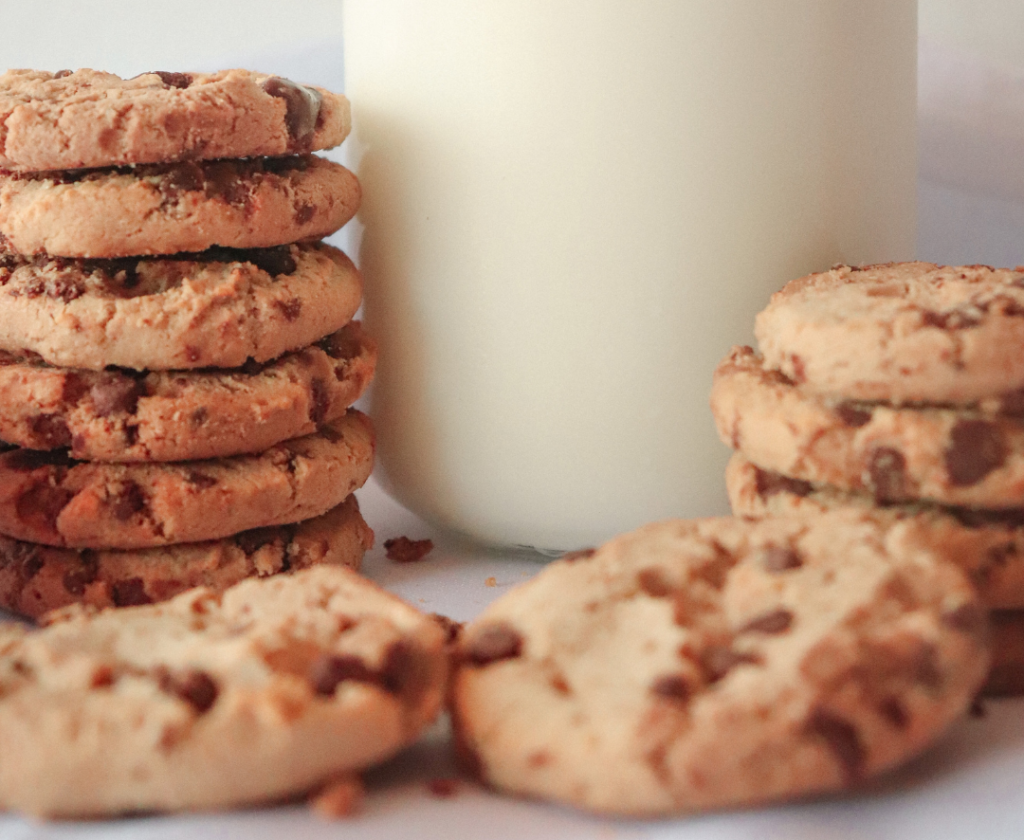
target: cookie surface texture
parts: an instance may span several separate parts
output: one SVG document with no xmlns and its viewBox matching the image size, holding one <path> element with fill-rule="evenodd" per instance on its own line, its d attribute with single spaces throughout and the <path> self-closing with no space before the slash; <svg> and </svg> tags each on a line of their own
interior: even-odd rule
<svg viewBox="0 0 1024 840">
<path fill-rule="evenodd" d="M 373 545 L 374 535 L 361 516 L 354 495 L 324 515 L 297 524 L 251 530 L 221 540 L 137 550 L 77 550 L 47 547 L 0 537 L 0 607 L 35 620 L 50 611 L 77 603 L 99 608 L 133 606 L 163 601 L 199 585 L 220 591 L 249 577 L 262 577 L 322 564 L 343 565 L 358 570 L 363 556 Z"/>
<path fill-rule="evenodd" d="M 98 371 L 70 370 L 0 352 L 0 440 L 29 449 L 48 450 L 66 447 L 74 459 L 123 462 L 196 460 L 262 451 L 282 441 L 312 433 L 318 425 L 338 419 L 363 392 L 375 373 L 377 346 L 356 321 L 317 343 L 264 364 L 251 364 L 232 370 L 160 371 L 137 375 L 118 370 Z"/>
<path fill-rule="evenodd" d="M 323 89 L 296 84 L 290 80 L 244 70 L 228 70 L 210 74 L 154 72 L 127 79 L 108 73 L 86 69 L 53 73 L 29 70 L 11 70 L 0 76 L 0 168 L 19 172 L 117 166 L 125 164 L 300 154 L 339 145 L 351 129 L 347 99 Z"/>
<path fill-rule="evenodd" d="M 70 609 L 41 630 L 4 634 L 0 647 L 0 808 L 53 817 L 86 817 L 129 812 L 210 809 L 276 800 L 306 791 L 343 772 L 357 770 L 384 759 L 415 738 L 441 707 L 446 666 L 443 632 L 435 622 L 346 568 L 321 567 L 262 581 L 246 581 L 220 595 L 199 588 L 163 604 L 98 613 Z"/>
<path fill-rule="evenodd" d="M 650 815 L 749 805 L 845 788 L 921 752 L 966 707 L 986 674 L 985 612 L 958 568 L 901 544 L 900 526 L 887 530 L 860 516 L 840 514 L 805 520 L 750 522 L 730 518 L 655 524 L 617 538 L 594 552 L 576 552 L 493 604 L 462 633 L 452 692 L 455 726 L 464 759 L 493 787 L 607 813 Z"/>
<path fill-rule="evenodd" d="M 360 190 L 355 176 L 341 165 L 311 155 L 274 159 L 232 160 L 149 165 L 111 170 L 81 170 L 30 174 L 0 173 L 0 231 L 10 249 L 23 254 L 48 254 L 52 256 L 101 258 L 203 251 L 215 246 L 245 249 L 270 247 L 329 236 L 352 218 L 359 206 Z"/>
<path fill-rule="evenodd" d="M 99 370 L 109 366 L 154 370 L 240 367 L 250 358 L 260 363 L 313 343 L 347 324 L 360 304 L 362 289 L 360 274 L 340 250 L 317 243 L 247 251 L 216 249 L 199 254 L 160 258 L 129 258 L 113 261 L 28 260 L 14 255 L 0 256 L 0 349 L 19 355 L 34 353 L 53 366 Z"/>
<path fill-rule="evenodd" d="M 927 263 L 903 263 L 855 268 L 845 266 L 792 281 L 773 296 L 769 305 L 756 317 L 755 334 L 767 365 L 809 389 L 856 399 L 883 400 L 898 404 L 913 402 L 968 404 L 1001 394 L 1018 403 L 1024 379 L 1024 271 L 980 266 L 942 267 Z"/>
<path fill-rule="evenodd" d="M 852 510 L 885 526 L 904 522 L 905 537 L 957 565 L 968 575 L 986 606 L 1001 610 L 1024 610 L 1024 508 L 1001 511 L 989 511 L 945 507 L 929 503 L 877 506 L 869 496 L 811 484 L 762 469 L 736 453 L 726 468 L 726 485 L 732 511 L 739 516 L 759 518 L 769 516 L 817 516 L 831 511 Z"/>
<path fill-rule="evenodd" d="M 825 398 L 805 390 L 770 368 L 749 348 L 737 347 L 721 362 L 715 372 L 711 404 L 720 438 L 759 466 L 795 478 L 845 489 L 871 493 L 880 504 L 926 499 L 948 505 L 993 508 L 1019 508 L 1024 502 L 1024 422 L 1019 418 L 972 409 L 905 407 Z"/>
<path fill-rule="evenodd" d="M 90 548 L 142 548 L 222 538 L 251 528 L 292 523 L 314 517 L 330 510 L 366 481 L 373 466 L 374 436 L 367 417 L 353 410 L 310 435 L 282 442 L 258 454 L 191 462 L 121 464 L 67 461 L 61 455 L 17 449 L 0 455 L 0 533 L 17 539 L 59 547 Z"/>
</svg>

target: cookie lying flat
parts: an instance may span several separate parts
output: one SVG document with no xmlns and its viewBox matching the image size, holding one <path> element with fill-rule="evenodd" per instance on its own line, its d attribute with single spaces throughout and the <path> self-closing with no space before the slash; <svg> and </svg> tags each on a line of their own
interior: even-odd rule
<svg viewBox="0 0 1024 840">
<path fill-rule="evenodd" d="M 882 400 L 894 403 L 918 402 L 968 404 L 1000 394 L 1019 406 L 1024 385 L 1024 271 L 977 266 L 941 267 L 928 263 L 906 263 L 854 268 L 843 266 L 795 280 L 774 295 L 768 307 L 757 316 L 755 333 L 767 365 L 809 389 L 855 399 Z"/>
<path fill-rule="evenodd" d="M 816 516 L 829 511 L 852 510 L 886 525 L 902 521 L 920 545 L 961 567 L 976 587 L 986 605 L 994 609 L 1024 609 L 1024 508 L 999 512 L 983 511 L 926 504 L 911 504 L 877 507 L 868 496 L 813 485 L 758 468 L 740 455 L 734 455 L 726 469 L 726 485 L 733 513 L 739 516 L 755 517 L 776 516 Z"/>
<path fill-rule="evenodd" d="M 344 97 L 319 88 L 300 85 L 283 78 L 241 70 L 228 70 L 210 74 L 153 72 L 126 79 L 107 73 L 85 69 L 53 73 L 29 70 L 10 70 L 0 77 L 0 168 L 18 171 L 56 170 L 169 161 L 288 155 L 329 148 L 341 143 L 350 130 L 349 104 Z"/>
<path fill-rule="evenodd" d="M 312 343 L 346 325 L 360 304 L 362 291 L 361 277 L 344 253 L 322 243 L 246 251 L 216 249 L 199 254 L 160 258 L 128 258 L 114 261 L 30 260 L 12 255 L 0 256 L 0 349 L 20 355 L 30 352 L 57 366 L 100 370 L 110 365 L 138 369 L 162 370 L 242 366 L 248 358 L 263 362 Z"/>
<path fill-rule="evenodd" d="M 296 522 L 320 515 L 335 506 L 366 481 L 372 468 L 375 441 L 367 417 L 352 409 L 345 416 L 322 426 L 316 433 L 277 444 L 264 452 L 221 459 L 187 462 L 121 464 L 67 461 L 62 454 L 17 450 L 0 454 L 0 534 L 44 545 L 81 548 L 140 548 L 217 539 L 252 528 Z"/>
<path fill-rule="evenodd" d="M 356 499 L 353 495 L 324 515 L 292 525 L 255 529 L 219 540 L 139 550 L 76 550 L 47 547 L 0 537 L 0 607 L 36 620 L 51 610 L 77 603 L 98 607 L 131 606 L 163 601 L 198 585 L 221 591 L 248 577 L 262 577 L 321 564 L 342 565 L 358 570 L 365 552 L 373 546 L 374 534 L 361 517 Z"/>
<path fill-rule="evenodd" d="M 341 165 L 311 155 L 283 158 L 141 165 L 131 168 L 30 173 L 0 173 L 0 236 L 6 237 L 9 249 L 25 254 L 99 258 L 203 251 L 213 246 L 262 248 L 328 236 L 350 220 L 358 208 L 361 193 L 355 176 Z"/>
<path fill-rule="evenodd" d="M 212 809 L 276 800 L 306 791 L 345 771 L 358 770 L 389 756 L 414 739 L 440 710 L 447 667 L 441 626 L 350 570 L 320 567 L 303 572 L 239 584 L 220 596 L 200 588 L 164 604 L 95 614 L 73 610 L 40 631 L 8 632 L 0 645 L 0 807 L 48 817 L 80 817 L 138 811 Z"/>
<path fill-rule="evenodd" d="M 1016 509 L 1024 505 L 1024 423 L 1018 418 L 965 409 L 895 408 L 886 405 L 830 399 L 810 393 L 771 369 L 748 347 L 737 347 L 717 366 L 710 404 L 721 439 L 761 467 L 798 479 L 872 494 L 880 504 L 925 499 L 949 505 Z"/>
<path fill-rule="evenodd" d="M 497 601 L 463 631 L 452 691 L 455 726 L 465 756 L 495 788 L 617 814 L 650 815 L 753 804 L 847 787 L 921 751 L 966 708 L 986 673 L 985 614 L 968 582 L 954 565 L 903 544 L 900 525 L 887 531 L 862 516 L 835 514 L 816 518 L 753 522 L 730 518 L 659 523 L 617 538 L 595 552 L 576 552 Z"/>
<path fill-rule="evenodd" d="M 312 433 L 318 425 L 338 418 L 362 394 L 374 374 L 377 354 L 376 343 L 353 321 L 343 329 L 310 346 L 263 365 L 252 363 L 236 370 L 160 371 L 137 376 L 124 371 L 89 371 L 58 368 L 0 352 L 0 439 L 25 448 L 48 450 L 67 446 L 75 459 L 124 462 L 193 460 L 262 451 L 284 440 Z"/>
<path fill-rule="evenodd" d="M 991 614 L 992 634 L 992 664 L 988 678 L 983 689 L 983 694 L 990 696 L 1024 696 L 1024 611 L 998 611 Z"/>
</svg>

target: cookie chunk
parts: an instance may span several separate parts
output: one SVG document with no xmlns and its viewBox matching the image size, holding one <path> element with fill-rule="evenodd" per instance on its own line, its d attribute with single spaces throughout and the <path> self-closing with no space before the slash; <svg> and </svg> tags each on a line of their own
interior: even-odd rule
<svg viewBox="0 0 1024 840">
<path fill-rule="evenodd" d="M 904 522 L 908 534 L 927 549 L 960 566 L 975 586 L 986 605 L 994 609 L 1024 609 L 1024 508 L 996 511 L 949 507 L 923 503 L 877 506 L 869 496 L 812 484 L 761 469 L 737 453 L 729 462 L 726 472 L 727 490 L 734 515 L 750 517 L 781 516 L 817 516 L 825 512 L 851 509 L 884 525 Z"/>
<path fill-rule="evenodd" d="M 985 612 L 960 569 L 905 541 L 901 525 L 888 529 L 855 514 L 832 514 L 812 519 L 749 521 L 728 518 L 658 523 L 617 538 L 596 551 L 574 552 L 494 603 L 462 632 L 452 692 L 455 726 L 464 760 L 495 788 L 615 814 L 650 815 L 749 805 L 848 787 L 903 761 L 929 745 L 968 705 L 986 673 Z"/>
<path fill-rule="evenodd" d="M 100 370 L 109 366 L 155 370 L 242 366 L 250 357 L 259 363 L 310 344 L 341 328 L 350 320 L 361 302 L 362 279 L 344 253 L 323 243 L 246 251 L 221 249 L 162 258 L 130 258 L 102 261 L 24 258 L 10 255 L 0 257 L 0 349 L 16 354 L 35 353 L 54 366 Z"/>
<path fill-rule="evenodd" d="M 270 247 L 328 236 L 348 222 L 359 208 L 360 188 L 355 176 L 341 165 L 311 155 L 281 158 L 140 165 L 130 168 L 32 173 L 0 173 L 0 232 L 10 249 L 23 254 L 101 258 L 203 251 L 215 245 L 243 249 Z"/>
<path fill-rule="evenodd" d="M 16 171 L 35 171 L 118 166 L 128 164 L 301 154 L 341 144 L 351 128 L 349 104 L 343 96 L 274 76 L 235 69 L 209 74 L 156 71 L 126 79 L 107 73 L 86 69 L 53 73 L 29 70 L 12 70 L 0 75 L 0 168 Z"/>
<path fill-rule="evenodd" d="M 292 525 L 254 529 L 219 540 L 138 550 L 76 550 L 42 546 L 0 536 L 0 607 L 36 620 L 49 611 L 74 604 L 102 607 L 133 606 L 163 601 L 199 585 L 219 591 L 249 577 L 262 577 L 322 564 L 341 565 L 359 569 L 364 553 L 373 546 L 374 534 L 361 517 L 356 499 L 353 495 L 324 515 Z"/>
<path fill-rule="evenodd" d="M 222 459 L 189 462 L 121 464 L 69 461 L 61 450 L 50 454 L 18 449 L 0 455 L 0 535 L 56 547 L 132 549 L 216 539 L 256 527 L 292 523 L 320 515 L 335 506 L 366 481 L 372 468 L 375 441 L 367 417 L 352 409 L 344 416 L 323 426 L 314 434 L 282 442 L 261 453 Z"/>
<path fill-rule="evenodd" d="M 880 400 L 898 404 L 913 402 L 967 404 L 998 396 L 1019 407 L 1024 389 L 1024 270 L 996 269 L 983 266 L 945 267 L 919 262 L 861 267 L 843 266 L 795 280 L 774 295 L 768 307 L 757 316 L 755 333 L 767 365 L 809 389 L 853 399 Z"/>
<path fill-rule="evenodd" d="M 979 409 L 895 408 L 887 405 L 822 397 L 797 385 L 779 372 L 767 368 L 755 352 L 747 347 L 737 347 L 717 366 L 710 402 L 720 437 L 759 466 L 798 479 L 872 494 L 880 504 L 926 499 L 949 505 L 991 508 L 1019 508 L 1024 500 L 1024 422 L 1019 418 L 989 413 Z"/>
<path fill-rule="evenodd" d="M 139 374 L 122 370 L 91 371 L 56 368 L 36 360 L 21 358 L 0 351 L 0 440 L 30 449 L 47 450 L 68 447 L 74 459 L 123 462 L 196 460 L 262 451 L 282 441 L 312 433 L 318 425 L 337 419 L 362 394 L 375 372 L 377 346 L 357 322 L 353 322 L 314 345 L 262 365 L 253 362 L 235 370 L 162 371 Z"/>
<path fill-rule="evenodd" d="M 5 633 L 0 644 L 0 808 L 49 817 L 87 817 L 131 812 L 212 809 L 278 800 L 311 790 L 342 774 L 383 760 L 416 738 L 441 708 L 446 671 L 443 630 L 428 617 L 346 568 L 320 567 L 295 574 L 242 582 L 221 595 L 205 589 L 192 590 L 164 604 L 98 612 L 76 609 L 59 614 L 42 630 Z"/>
</svg>

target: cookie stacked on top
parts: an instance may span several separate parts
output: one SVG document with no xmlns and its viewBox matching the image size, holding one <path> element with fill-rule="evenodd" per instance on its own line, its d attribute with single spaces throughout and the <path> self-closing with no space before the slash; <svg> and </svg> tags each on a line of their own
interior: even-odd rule
<svg viewBox="0 0 1024 840">
<path fill-rule="evenodd" d="M 1024 270 L 993 269 L 985 266 L 942 267 L 924 262 L 855 268 L 843 266 L 794 281 L 777 293 L 755 323 L 761 354 L 746 347 L 734 348 L 716 371 L 711 404 L 721 438 L 737 451 L 728 469 L 727 484 L 734 511 L 746 515 L 813 512 L 849 506 L 872 510 L 885 519 L 913 519 L 920 524 L 920 538 L 967 569 L 989 607 L 1003 611 L 1024 609 Z M 995 623 L 1009 639 L 1021 619 L 1016 613 L 1000 613 Z M 1010 674 L 992 674 L 1000 690 L 1012 689 Z"/>
<path fill-rule="evenodd" d="M 0 437 L 8 449 L 0 457 L 0 606 L 30 616 L 70 603 L 127 605 L 162 600 L 199 583 L 221 589 L 243 578 L 321 563 L 358 564 L 373 538 L 351 493 L 367 479 L 373 459 L 373 435 L 365 416 L 350 408 L 373 376 L 376 348 L 352 319 L 361 301 L 361 277 L 344 253 L 319 241 L 353 217 L 361 197 L 355 176 L 339 165 L 309 153 L 340 144 L 350 129 L 348 103 L 341 95 L 241 69 L 208 74 L 148 73 L 129 79 L 90 70 L 57 72 L 11 71 L 0 78 Z"/>
</svg>

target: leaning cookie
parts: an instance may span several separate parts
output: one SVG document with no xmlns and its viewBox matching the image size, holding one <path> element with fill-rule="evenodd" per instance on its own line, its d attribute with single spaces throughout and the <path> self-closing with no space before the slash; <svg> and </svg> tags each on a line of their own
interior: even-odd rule
<svg viewBox="0 0 1024 840">
<path fill-rule="evenodd" d="M 462 633 L 452 691 L 454 725 L 464 760 L 495 788 L 608 813 L 650 815 L 749 805 L 845 788 L 901 762 L 925 748 L 967 707 L 986 673 L 985 613 L 969 583 L 957 567 L 904 542 L 900 525 L 887 529 L 860 515 L 834 514 L 810 519 L 672 521 L 648 526 L 594 550 L 568 555 L 493 604 Z"/>
<path fill-rule="evenodd" d="M 1019 418 L 965 408 L 892 407 L 887 405 L 828 398 L 810 392 L 773 370 L 749 347 L 735 347 L 716 369 L 710 402 L 720 438 L 759 466 L 795 478 L 845 489 L 871 493 L 880 504 L 924 499 L 950 505 L 989 508 L 1019 508 L 1024 502 L 1024 422 Z"/>
<path fill-rule="evenodd" d="M 215 246 L 245 249 L 270 247 L 329 236 L 351 219 L 360 204 L 360 187 L 354 175 L 338 164 L 310 155 L 284 158 L 155 164 L 116 169 L 0 174 L 0 237 L 6 238 L 8 248 L 23 254 L 100 258 L 202 251 Z"/>
<path fill-rule="evenodd" d="M 234 370 L 161 371 L 138 374 L 115 370 L 99 371 L 69 370 L 0 351 L 0 440 L 29 449 L 48 450 L 67 447 L 73 459 L 118 462 L 195 460 L 264 451 L 281 441 L 313 433 L 319 425 L 337 419 L 361 395 L 373 377 L 377 355 L 376 343 L 363 331 L 359 322 L 353 322 L 315 344 L 262 365 L 253 362 Z"/>
<path fill-rule="evenodd" d="M 853 399 L 881 400 L 897 404 L 912 402 L 968 404 L 999 396 L 1019 405 L 1024 382 L 1024 271 L 981 266 L 943 267 L 921 262 L 861 267 L 843 266 L 795 280 L 773 295 L 769 306 L 757 315 L 755 333 L 767 365 L 811 390 Z"/>
<path fill-rule="evenodd" d="M 48 363 L 62 367 L 101 370 L 109 366 L 154 370 L 192 369 L 204 367 L 240 367 L 250 358 L 261 363 L 314 342 L 346 325 L 361 303 L 362 279 L 352 263 L 341 251 L 321 243 L 242 251 L 215 249 L 197 254 L 111 260 L 28 259 L 13 255 L 0 256 L 0 348 L 16 355 L 37 354 Z"/>
<path fill-rule="evenodd" d="M 761 469 L 738 454 L 729 461 L 726 472 L 727 490 L 733 514 L 749 517 L 782 516 L 817 516 L 829 511 L 852 510 L 887 526 L 900 521 L 920 545 L 959 566 L 974 584 L 987 607 L 1002 610 L 1024 610 L 1024 509 L 989 511 L 945 507 L 928 503 L 876 506 L 869 496 L 815 485 Z"/>
<path fill-rule="evenodd" d="M 342 565 L 359 570 L 364 553 L 372 547 L 375 536 L 360 514 L 356 498 L 352 496 L 324 515 L 292 525 L 254 529 L 219 540 L 139 550 L 79 550 L 55 548 L 0 537 L 0 607 L 34 620 L 55 609 L 78 603 L 98 608 L 132 606 L 163 601 L 193 587 L 202 586 L 221 591 L 247 578 L 267 576 L 323 564 Z"/>
<path fill-rule="evenodd" d="M 413 740 L 437 714 L 442 703 L 446 673 L 445 636 L 438 623 L 348 569 L 321 567 L 290 575 L 242 583 L 220 595 L 205 589 L 192 590 L 164 604 L 95 613 L 77 609 L 58 615 L 44 629 L 0 636 L 0 808 L 49 817 L 86 817 L 135 812 L 212 809 L 273 801 L 308 791 L 339 775 L 379 762 Z"/>
<path fill-rule="evenodd" d="M 61 450 L 50 454 L 20 449 L 0 454 L 0 534 L 44 545 L 79 548 L 141 548 L 216 539 L 256 527 L 292 523 L 320 515 L 335 506 L 366 481 L 373 466 L 374 436 L 367 417 L 354 409 L 307 436 L 282 442 L 260 453 L 204 461 L 125 464 L 69 461 Z"/>
<path fill-rule="evenodd" d="M 29 70 L 10 70 L 0 77 L 0 168 L 17 171 L 37 171 L 118 166 L 127 164 L 287 155 L 330 148 L 341 143 L 350 131 L 349 103 L 343 96 L 274 76 L 236 69 L 207 74 L 156 71 L 125 79 L 109 73 L 84 69 L 53 73 Z"/>
</svg>

